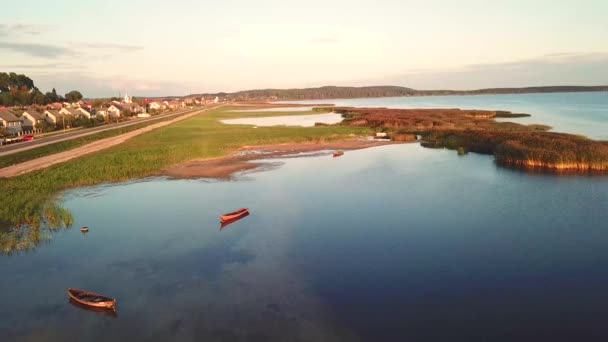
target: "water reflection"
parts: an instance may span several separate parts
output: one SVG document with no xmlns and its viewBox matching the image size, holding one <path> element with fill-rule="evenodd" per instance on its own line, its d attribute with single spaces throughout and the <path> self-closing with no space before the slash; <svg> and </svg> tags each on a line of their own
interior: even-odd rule
<svg viewBox="0 0 608 342">
<path fill-rule="evenodd" d="M 113 318 L 117 318 L 118 316 L 115 310 L 106 309 L 102 308 L 91 307 L 86 305 L 84 305 L 70 298 L 69 303 L 74 307 L 80 310 L 89 311 L 89 312 L 104 316 L 112 317 Z"/>
<path fill-rule="evenodd" d="M 74 222 L 72 214 L 66 209 L 56 204 L 52 204 L 47 206 L 35 217 L 29 222 L 15 225 L 7 223 L 0 224 L 0 255 L 11 255 L 16 252 L 32 250 L 50 241 L 52 233 L 64 229 L 69 229 Z"/>
</svg>

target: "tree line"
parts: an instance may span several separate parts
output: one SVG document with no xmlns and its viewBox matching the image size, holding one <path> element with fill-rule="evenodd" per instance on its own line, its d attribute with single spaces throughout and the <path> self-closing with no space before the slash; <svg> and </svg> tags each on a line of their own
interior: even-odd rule
<svg viewBox="0 0 608 342">
<path fill-rule="evenodd" d="M 41 105 L 57 102 L 75 102 L 80 100 L 84 97 L 79 91 L 75 90 L 69 92 L 62 96 L 56 92 L 55 88 L 48 92 L 44 93 L 36 87 L 33 80 L 24 74 L 17 74 L 13 72 L 9 73 L 0 72 L 0 105 L 5 106 L 25 106 L 34 104 Z"/>
</svg>

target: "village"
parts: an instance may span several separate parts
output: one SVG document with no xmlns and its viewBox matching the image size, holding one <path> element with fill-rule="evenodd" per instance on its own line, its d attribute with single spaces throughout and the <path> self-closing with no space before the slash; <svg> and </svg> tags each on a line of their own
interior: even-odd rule
<svg viewBox="0 0 608 342">
<path fill-rule="evenodd" d="M 107 101 L 101 100 L 92 100 L 72 102 L 56 102 L 45 105 L 40 105 L 5 107 L 0 106 L 0 145 L 9 143 L 33 140 L 35 136 L 48 134 L 80 128 L 89 128 L 109 123 L 148 118 L 163 113 L 186 108 L 190 108 L 216 104 L 227 99 L 198 97 L 194 97 L 159 99 L 151 99 L 135 98 L 125 93 L 124 97 L 111 99 Z"/>
</svg>

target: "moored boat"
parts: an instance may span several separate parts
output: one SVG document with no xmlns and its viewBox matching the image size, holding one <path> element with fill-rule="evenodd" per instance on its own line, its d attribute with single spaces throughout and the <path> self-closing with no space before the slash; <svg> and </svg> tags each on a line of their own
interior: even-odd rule
<svg viewBox="0 0 608 342">
<path fill-rule="evenodd" d="M 339 157 L 343 155 L 345 153 L 342 151 L 337 151 L 333 153 L 333 157 Z"/>
<path fill-rule="evenodd" d="M 229 220 L 223 221 L 220 222 L 220 231 L 224 229 L 225 227 L 234 223 L 240 220 L 249 215 L 249 212 L 248 212 L 243 215 Z"/>
<path fill-rule="evenodd" d="M 223 215 L 220 216 L 220 222 L 224 223 L 230 221 L 238 219 L 248 215 L 249 213 L 249 209 L 247 208 L 242 208 L 233 212 L 227 213 Z"/>
<path fill-rule="evenodd" d="M 116 300 L 103 295 L 91 292 L 78 289 L 68 288 L 67 292 L 69 297 L 73 300 L 83 305 L 92 307 L 99 308 L 114 310 L 116 309 Z"/>
</svg>

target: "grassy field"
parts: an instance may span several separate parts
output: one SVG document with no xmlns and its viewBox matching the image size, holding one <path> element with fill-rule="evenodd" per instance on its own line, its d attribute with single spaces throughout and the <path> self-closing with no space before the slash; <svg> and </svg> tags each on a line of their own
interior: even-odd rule
<svg viewBox="0 0 608 342">
<path fill-rule="evenodd" d="M 118 128 L 71 140 L 63 141 L 8 155 L 0 157 L 0 168 L 9 166 L 30 160 L 49 155 L 73 149 L 86 144 L 102 139 L 119 135 L 157 123 L 168 120 L 174 119 L 176 117 L 170 117 L 125 127 Z"/>
<path fill-rule="evenodd" d="M 285 112 L 231 113 L 228 108 L 220 108 L 134 138 L 118 146 L 43 170 L 14 178 L 0 180 L 0 218 L 7 223 L 16 224 L 38 221 L 44 205 L 56 194 L 62 190 L 75 187 L 110 182 L 116 182 L 156 175 L 167 166 L 194 159 L 211 158 L 229 154 L 242 146 L 246 146 L 294 142 L 329 141 L 339 140 L 370 132 L 366 128 L 339 126 L 307 127 L 266 127 L 254 128 L 250 126 L 220 124 L 219 119 L 260 116 L 299 115 L 303 113 Z"/>
</svg>

